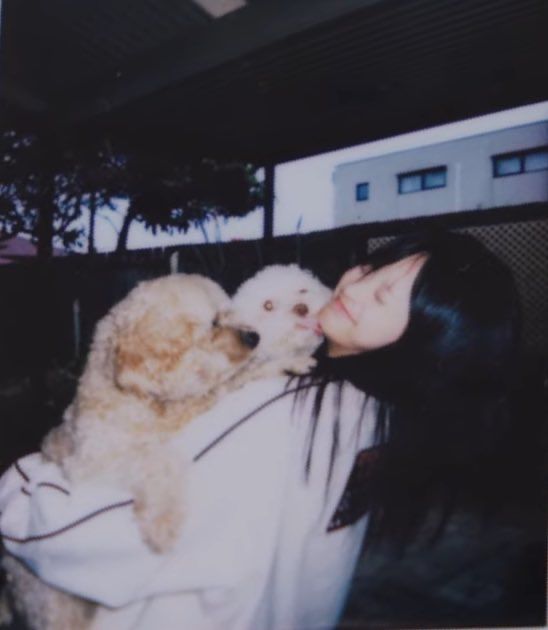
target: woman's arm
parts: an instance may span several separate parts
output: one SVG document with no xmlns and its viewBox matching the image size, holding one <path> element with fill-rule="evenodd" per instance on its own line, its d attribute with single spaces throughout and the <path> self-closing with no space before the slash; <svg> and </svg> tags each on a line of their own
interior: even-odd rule
<svg viewBox="0 0 548 630">
<path fill-rule="evenodd" d="M 290 444 L 292 395 L 288 395 L 269 405 L 223 438 L 196 461 L 189 463 L 183 489 L 187 509 L 179 541 L 175 549 L 164 555 L 152 552 L 142 540 L 133 513 L 132 497 L 123 490 L 93 483 L 68 484 L 57 467 L 37 453 L 21 459 L 10 468 L 0 480 L 0 529 L 6 549 L 22 560 L 43 579 L 54 586 L 114 608 L 150 596 L 191 590 L 233 586 L 246 574 L 259 570 L 275 540 L 276 517 L 284 498 L 286 461 Z M 241 418 L 281 390 L 281 381 L 268 381 L 263 384 L 253 384 L 227 397 L 219 406 L 198 419 L 174 441 L 173 447 L 181 450 L 181 456 L 190 459 L 188 451 L 201 452 Z"/>
</svg>

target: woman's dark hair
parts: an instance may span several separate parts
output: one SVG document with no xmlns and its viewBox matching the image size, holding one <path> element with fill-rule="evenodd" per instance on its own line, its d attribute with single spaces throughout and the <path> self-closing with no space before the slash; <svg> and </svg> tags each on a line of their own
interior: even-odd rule
<svg viewBox="0 0 548 630">
<path fill-rule="evenodd" d="M 376 400 L 376 440 L 379 456 L 364 497 L 369 512 L 368 543 L 388 537 L 404 544 L 413 538 L 425 521 L 435 513 L 438 517 L 432 538 L 440 534 L 454 508 L 460 504 L 476 500 L 484 507 L 496 500 L 498 441 L 503 434 L 507 420 L 507 399 L 512 389 L 517 358 L 520 315 L 518 298 L 512 275 L 506 265 L 477 240 L 466 234 L 438 232 L 394 240 L 370 255 L 367 262 L 373 270 L 421 252 L 427 257 L 413 285 L 408 326 L 400 339 L 384 348 L 346 357 L 330 359 L 323 346 L 318 353 L 318 366 L 309 379 L 318 383 L 312 429 L 317 422 L 326 383 L 349 381 Z M 313 451 L 312 436 L 309 458 Z"/>
</svg>

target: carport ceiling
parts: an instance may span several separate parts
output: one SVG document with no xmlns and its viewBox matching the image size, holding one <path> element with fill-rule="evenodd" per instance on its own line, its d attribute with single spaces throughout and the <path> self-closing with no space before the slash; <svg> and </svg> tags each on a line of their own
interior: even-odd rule
<svg viewBox="0 0 548 630">
<path fill-rule="evenodd" d="M 4 103 L 41 125 L 71 125 L 84 132 L 104 130 L 126 142 L 152 150 L 166 149 L 185 153 L 278 162 L 447 122 L 548 99 L 548 2 L 542 0 L 145 0 L 4 0 L 0 89 Z"/>
</svg>

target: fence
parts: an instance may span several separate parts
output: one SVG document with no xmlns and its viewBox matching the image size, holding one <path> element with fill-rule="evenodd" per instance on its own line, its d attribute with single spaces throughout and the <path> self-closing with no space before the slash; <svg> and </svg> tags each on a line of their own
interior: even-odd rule
<svg viewBox="0 0 548 630">
<path fill-rule="evenodd" d="M 511 212 L 502 212 L 491 211 L 484 217 L 484 211 L 462 217 L 455 215 L 442 217 L 444 226 L 451 228 L 455 231 L 469 233 L 481 240 L 487 247 L 505 261 L 512 271 L 519 291 L 523 315 L 523 341 L 526 351 L 548 357 L 548 208 L 544 203 L 530 207 L 511 208 Z M 369 239 L 369 246 L 372 250 L 390 239 L 390 229 Z"/>
<path fill-rule="evenodd" d="M 21 264 L 0 268 L 1 307 L 0 312 L 0 378 L 24 375 L 54 361 L 67 361 L 85 353 L 95 324 L 110 308 L 141 280 L 176 271 L 203 273 L 217 280 L 231 293 L 243 280 L 265 264 L 295 262 L 312 269 L 326 284 L 334 284 L 344 269 L 365 258 L 367 252 L 398 234 L 421 230 L 436 225 L 472 233 L 509 263 L 515 275 L 521 295 L 524 313 L 524 341 L 526 349 L 548 357 L 548 203 L 535 205 L 354 226 L 323 232 L 274 238 L 268 241 L 247 241 L 128 252 L 122 256 L 115 255 L 73 256 L 52 261 L 45 269 L 32 264 Z"/>
</svg>

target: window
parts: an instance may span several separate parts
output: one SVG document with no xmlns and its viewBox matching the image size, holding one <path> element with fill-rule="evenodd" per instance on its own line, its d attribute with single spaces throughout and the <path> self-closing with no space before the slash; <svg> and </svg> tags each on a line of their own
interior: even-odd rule
<svg viewBox="0 0 548 630">
<path fill-rule="evenodd" d="M 441 166 L 434 168 L 400 174 L 398 176 L 398 190 L 399 194 L 404 194 L 445 187 L 447 184 L 447 166 Z"/>
<path fill-rule="evenodd" d="M 548 147 L 539 147 L 531 149 L 496 155 L 492 157 L 493 165 L 493 177 L 502 177 L 512 175 L 543 170 L 548 170 Z"/>
<path fill-rule="evenodd" d="M 527 172 L 542 170 L 548 170 L 548 149 L 532 152 L 525 155 L 524 160 L 524 170 Z"/>
<path fill-rule="evenodd" d="M 416 192 L 422 190 L 422 179 L 420 175 L 403 175 L 399 177 L 399 193 L 402 194 Z"/>
<path fill-rule="evenodd" d="M 363 182 L 356 185 L 356 201 L 365 201 L 369 199 L 369 182 Z"/>
</svg>

